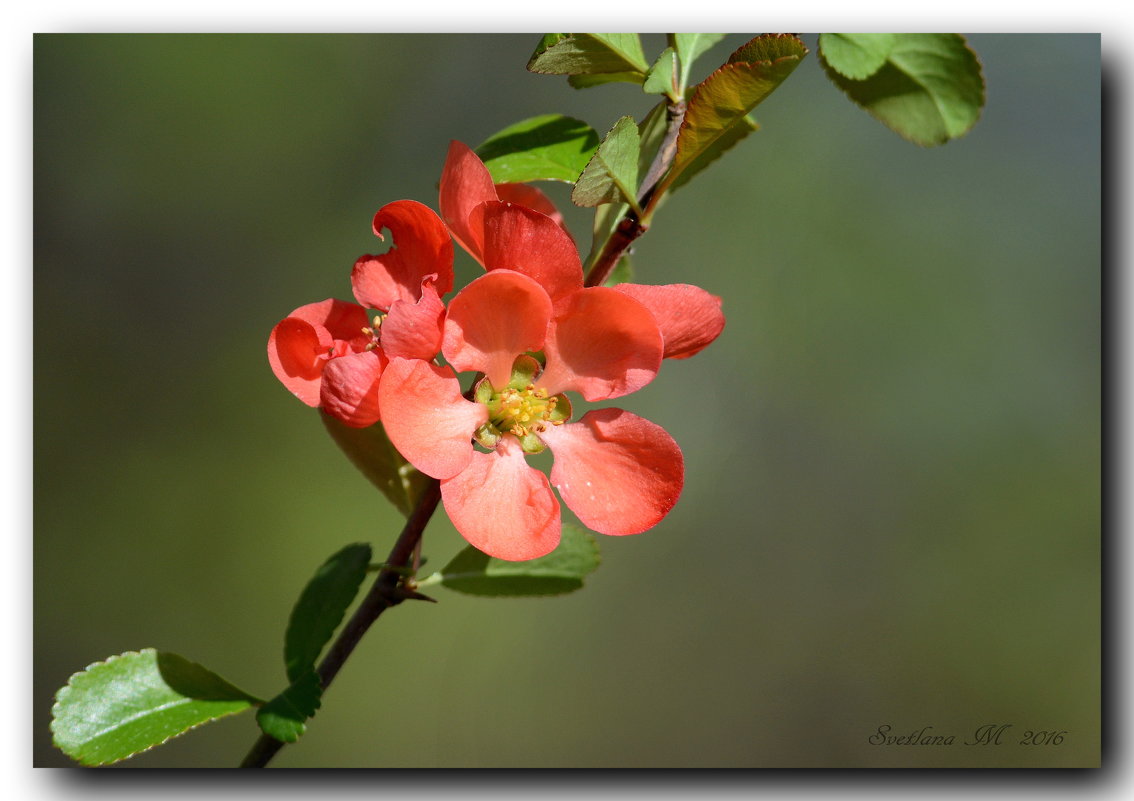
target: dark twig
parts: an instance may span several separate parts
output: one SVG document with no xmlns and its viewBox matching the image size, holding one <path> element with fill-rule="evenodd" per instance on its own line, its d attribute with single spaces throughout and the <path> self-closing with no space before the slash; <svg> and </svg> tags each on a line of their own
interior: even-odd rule
<svg viewBox="0 0 1134 801">
<path fill-rule="evenodd" d="M 404 527 L 369 592 L 338 636 L 317 669 L 322 688 L 326 690 L 368 629 L 386 609 L 397 605 L 408 598 L 424 600 L 433 600 L 403 585 L 403 569 L 411 560 L 425 528 L 440 500 L 440 488 L 438 480 L 432 480 L 426 487 L 413 512 Z M 264 767 L 285 744 L 265 734 L 259 738 L 241 764 L 242 769 Z"/>
</svg>

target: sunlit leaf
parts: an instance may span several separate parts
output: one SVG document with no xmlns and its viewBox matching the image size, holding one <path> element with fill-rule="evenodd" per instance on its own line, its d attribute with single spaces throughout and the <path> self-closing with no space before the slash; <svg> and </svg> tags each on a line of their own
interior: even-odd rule
<svg viewBox="0 0 1134 801">
<path fill-rule="evenodd" d="M 551 34 L 545 35 L 526 66 L 529 71 L 546 74 L 583 74 L 637 72 L 644 76 L 649 67 L 647 63 L 637 34 L 614 33 Z"/>
<path fill-rule="evenodd" d="M 824 33 L 819 36 L 820 54 L 828 66 L 840 74 L 851 79 L 860 80 L 870 76 L 884 65 L 897 40 L 897 35 L 892 33 Z"/>
<path fill-rule="evenodd" d="M 580 206 L 594 206 L 604 203 L 623 201 L 636 206 L 637 200 L 639 145 L 639 135 L 637 126 L 632 117 L 624 116 L 617 121 L 598 148 L 577 181 L 571 196 L 572 202 Z"/>
<path fill-rule="evenodd" d="M 549 114 L 530 118 L 514 124 L 491 136 L 475 150 L 489 170 L 495 183 L 522 183 L 541 180 L 552 180 L 572 183 L 576 181 L 599 145 L 599 136 L 590 126 L 580 120 L 556 114 Z"/>
<path fill-rule="evenodd" d="M 294 743 L 306 730 L 306 720 L 314 715 L 320 706 L 322 689 L 319 677 L 314 671 L 307 671 L 296 678 L 288 688 L 262 706 L 258 711 L 256 717 L 257 722 L 263 732 L 274 739 L 287 743 Z"/>
<path fill-rule="evenodd" d="M 884 64 L 864 80 L 854 80 L 842 74 L 820 52 L 827 76 L 855 102 L 884 124 L 906 139 L 922 146 L 939 145 L 968 133 L 979 118 L 984 102 L 984 81 L 979 60 L 959 34 L 895 34 L 893 44 Z"/>
<path fill-rule="evenodd" d="M 100 765 L 122 760 L 160 744 L 195 727 L 221 717 L 240 712 L 262 701 L 232 685 L 211 671 L 176 654 L 146 649 L 110 657 L 72 676 L 67 685 L 57 693 L 51 726 L 55 745 L 69 756 L 86 765 Z"/>
<path fill-rule="evenodd" d="M 674 49 L 667 47 L 660 55 L 649 71 L 643 84 L 643 91 L 648 94 L 672 95 L 676 93 L 677 59 Z"/>
<path fill-rule="evenodd" d="M 390 442 L 380 422 L 365 428 L 349 427 L 321 409 L 320 416 L 329 434 L 356 467 L 407 517 L 411 514 L 421 494 L 432 479 L 418 471 L 403 458 Z"/>
<path fill-rule="evenodd" d="M 594 571 L 601 561 L 596 542 L 591 534 L 569 524 L 562 526 L 562 539 L 557 549 L 547 556 L 523 562 L 511 562 L 493 558 L 470 546 L 463 550 L 439 572 L 422 581 L 421 586 L 438 583 L 448 588 L 468 594 L 487 596 L 533 596 L 565 594 L 581 588 L 585 576 Z"/>
<path fill-rule="evenodd" d="M 314 668 L 316 660 L 340 623 L 365 578 L 372 554 L 371 547 L 366 544 L 351 544 L 340 550 L 325 561 L 305 587 L 291 613 L 286 631 L 284 655 L 288 679 L 293 682 Z"/>
<path fill-rule="evenodd" d="M 687 85 L 691 67 L 695 60 L 719 41 L 724 38 L 725 34 L 690 33 L 676 33 L 673 37 L 681 68 L 680 82 L 683 87 Z"/>
<path fill-rule="evenodd" d="M 653 159 L 664 137 L 667 125 L 666 102 L 662 101 L 652 108 L 638 125 L 640 144 L 638 174 L 644 178 Z M 602 248 L 614 232 L 629 207 L 626 203 L 601 204 L 597 209 L 593 229 L 592 248 L 586 260 L 586 266 L 588 270 L 596 261 Z"/>
<path fill-rule="evenodd" d="M 742 119 L 783 82 L 807 53 L 807 49 L 797 37 L 785 34 L 770 34 L 754 39 L 737 50 L 724 65 L 698 85 L 689 99 L 687 111 L 677 141 L 677 153 L 667 181 L 672 182 L 685 170 L 699 162 L 703 167 L 714 146 L 720 154 L 719 139 L 737 136 Z"/>
</svg>

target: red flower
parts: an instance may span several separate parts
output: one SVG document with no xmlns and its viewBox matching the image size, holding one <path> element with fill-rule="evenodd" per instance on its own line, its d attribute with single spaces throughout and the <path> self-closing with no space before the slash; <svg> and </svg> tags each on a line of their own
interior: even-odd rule
<svg viewBox="0 0 1134 801">
<path fill-rule="evenodd" d="M 549 200 L 536 190 L 524 185 L 504 184 L 494 186 L 490 174 L 475 153 L 464 144 L 454 141 L 450 146 L 441 181 L 439 208 L 455 239 L 487 269 L 512 269 L 526 274 L 541 282 L 553 297 L 582 286 L 581 266 L 571 238 L 544 233 L 549 226 L 536 220 L 548 214 L 559 225 L 563 220 Z M 720 299 L 696 286 L 679 284 L 657 286 L 623 283 L 613 288 L 630 296 L 649 309 L 662 332 L 665 344 L 664 358 L 688 358 L 710 344 L 723 330 L 725 320 L 720 308 Z M 528 223 L 502 211 L 508 201 L 544 213 L 539 215 L 527 215 Z M 527 242 L 506 255 L 497 251 L 502 239 L 521 238 Z M 491 231 L 497 250 L 487 253 L 485 236 Z M 537 194 L 520 195 L 521 191 Z"/>
<path fill-rule="evenodd" d="M 663 357 L 684 358 L 707 346 L 723 328 L 719 299 L 691 285 L 584 287 L 581 263 L 573 243 L 554 218 L 501 199 L 481 161 L 466 146 L 453 142 L 442 178 L 440 207 L 454 237 L 490 271 L 469 284 L 449 303 L 441 349 L 450 367 L 441 367 L 427 360 L 392 356 L 378 388 L 386 433 L 402 455 L 423 472 L 441 480 L 442 500 L 453 524 L 470 543 L 489 554 L 507 560 L 528 560 L 554 550 L 560 535 L 559 503 L 551 487 L 590 529 L 612 535 L 638 534 L 659 522 L 676 503 L 684 482 L 681 450 L 662 427 L 620 409 L 593 410 L 574 423 L 566 391 L 577 391 L 589 402 L 627 395 L 654 379 Z M 547 448 L 556 456 L 550 479 L 527 465 L 524 455 Z M 455 371 L 484 372 L 473 401 L 463 398 Z M 542 354 L 543 368 L 532 354 Z M 489 452 L 476 450 L 473 439 Z"/>
<path fill-rule="evenodd" d="M 350 426 L 367 427 L 380 419 L 377 386 L 390 356 L 431 359 L 440 351 L 444 308 L 439 296 L 451 290 L 453 283 L 453 247 L 447 228 L 432 210 L 416 201 L 402 200 L 385 205 L 374 217 L 372 227 L 379 239 L 383 228 L 389 229 L 396 243 L 384 255 L 364 255 L 355 263 L 350 280 L 357 304 L 332 299 L 300 307 L 275 326 L 268 341 L 268 357 L 274 373 L 287 388 L 308 406 L 321 407 Z M 386 312 L 370 322 L 367 308 Z"/>
<path fill-rule="evenodd" d="M 602 400 L 631 392 L 654 377 L 662 357 L 662 337 L 650 313 L 638 302 L 610 288 L 579 289 L 561 312 L 554 312 L 552 298 L 533 278 L 503 268 L 474 280 L 452 300 L 446 320 L 442 351 L 451 368 L 418 359 L 391 358 L 380 383 L 379 395 L 386 431 L 396 448 L 419 470 L 441 480 L 442 501 L 455 527 L 473 546 L 501 559 L 526 560 L 547 554 L 559 544 L 560 508 L 552 486 L 585 525 L 604 534 L 634 534 L 654 526 L 675 505 L 683 484 L 683 460 L 679 447 L 659 425 L 616 408 L 588 412 L 579 422 L 570 422 L 571 404 L 562 392 L 575 388 L 590 400 Z M 454 369 L 485 372 L 472 401 L 464 399 Z M 556 457 L 550 478 L 526 464 L 525 454 L 541 452 L 547 446 Z M 528 354 L 545 353 L 546 370 Z M 473 440 L 490 451 L 475 449 Z"/>
</svg>

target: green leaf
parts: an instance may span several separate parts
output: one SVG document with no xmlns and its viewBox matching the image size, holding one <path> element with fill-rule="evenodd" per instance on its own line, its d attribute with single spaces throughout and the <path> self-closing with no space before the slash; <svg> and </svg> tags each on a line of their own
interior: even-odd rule
<svg viewBox="0 0 1134 801">
<path fill-rule="evenodd" d="M 429 477 L 419 472 L 403 458 L 390 442 L 380 422 L 366 428 L 354 428 L 346 425 L 321 409 L 320 416 L 329 434 L 351 461 L 406 517 L 410 516 L 421 494 L 431 481 Z"/>
<path fill-rule="evenodd" d="M 611 83 L 622 82 L 642 84 L 644 76 L 638 72 L 618 72 L 614 73 L 584 74 L 568 75 L 568 84 L 576 89 L 590 88 Z"/>
<path fill-rule="evenodd" d="M 819 36 L 820 55 L 832 69 L 848 78 L 860 80 L 868 77 L 883 66 L 891 53 L 898 36 L 892 33 L 860 33 L 856 34 L 824 33 Z"/>
<path fill-rule="evenodd" d="M 305 587 L 291 613 L 286 631 L 284 654 L 288 680 L 294 682 L 306 673 L 314 669 L 316 660 L 342 620 L 346 610 L 355 598 L 367 572 L 372 553 L 370 545 L 358 543 L 346 546 L 326 560 Z"/>
<path fill-rule="evenodd" d="M 570 524 L 563 524 L 562 539 L 556 550 L 546 556 L 523 562 L 511 562 L 493 558 L 470 546 L 464 549 L 438 573 L 420 582 L 419 586 L 436 583 L 466 594 L 485 596 L 537 596 L 565 594 L 582 588 L 584 577 L 595 570 L 600 562 L 598 547 L 592 535 Z"/>
<path fill-rule="evenodd" d="M 643 84 L 643 91 L 648 94 L 676 95 L 678 88 L 676 84 L 677 70 L 677 58 L 674 49 L 667 47 L 660 55 L 655 63 L 650 69 Z"/>
<path fill-rule="evenodd" d="M 722 150 L 718 139 L 736 137 L 743 118 L 749 113 L 788 77 L 808 51 L 797 37 L 786 34 L 770 34 L 754 39 L 737 50 L 726 63 L 695 88 L 688 102 L 688 107 L 677 141 L 677 153 L 666 182 L 672 183 L 686 169 L 698 162 L 703 166 L 714 158 L 710 152 L 716 147 L 718 156 Z"/>
<path fill-rule="evenodd" d="M 939 145 L 966 134 L 978 120 L 985 100 L 984 81 L 979 60 L 959 34 L 895 34 L 893 45 L 883 66 L 863 80 L 853 80 L 840 73 L 821 50 L 821 60 L 829 78 L 855 102 L 884 124 L 906 139 L 922 146 Z"/>
<path fill-rule="evenodd" d="M 640 153 L 638 165 L 638 174 L 644 178 L 653 159 L 664 137 L 667 125 L 666 102 L 662 101 L 653 107 L 638 125 L 640 141 Z M 602 204 L 597 208 L 593 229 L 592 247 L 586 261 L 586 270 L 590 269 L 604 246 L 629 208 L 627 203 Z"/>
<path fill-rule="evenodd" d="M 759 129 L 758 125 L 749 115 L 738 118 L 722 132 L 720 136 L 714 141 L 685 167 L 672 183 L 670 190 L 675 190 L 685 184 L 693 177 L 719 158 L 726 152 L 751 133 Z"/>
<path fill-rule="evenodd" d="M 549 114 L 530 118 L 514 124 L 491 136 L 475 150 L 489 170 L 495 183 L 522 183 L 540 180 L 553 180 L 574 183 L 598 147 L 600 137 L 590 126 L 580 120 L 556 114 Z"/>
<path fill-rule="evenodd" d="M 685 33 L 675 33 L 673 38 L 681 68 L 680 83 L 682 87 L 688 85 L 688 79 L 691 67 L 695 60 L 723 38 L 725 34 Z"/>
<path fill-rule="evenodd" d="M 638 163 L 640 148 L 638 128 L 632 117 L 626 116 L 619 119 L 609 132 L 579 177 L 571 194 L 572 203 L 587 207 L 617 201 L 624 200 L 633 207 L 637 206 Z"/>
<path fill-rule="evenodd" d="M 256 716 L 257 723 L 265 734 L 285 743 L 294 743 L 306 730 L 305 721 L 314 715 L 320 706 L 322 689 L 318 675 L 312 669 L 296 678 L 290 686 L 259 709 Z"/>
<path fill-rule="evenodd" d="M 646 60 L 637 34 L 612 33 L 602 34 L 546 34 L 526 66 L 529 71 L 545 74 L 583 74 L 636 72 L 644 76 L 649 66 Z"/>
<path fill-rule="evenodd" d="M 69 756 L 85 765 L 100 765 L 122 760 L 160 744 L 195 727 L 221 717 L 243 711 L 261 700 L 237 688 L 210 671 L 176 654 L 146 649 L 113 656 L 71 676 L 68 684 L 57 693 L 51 726 L 55 745 Z"/>
</svg>

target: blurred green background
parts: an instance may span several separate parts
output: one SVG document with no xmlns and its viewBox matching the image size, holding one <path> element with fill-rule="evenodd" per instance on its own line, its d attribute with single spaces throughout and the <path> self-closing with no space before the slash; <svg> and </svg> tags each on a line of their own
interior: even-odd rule
<svg viewBox="0 0 1134 801">
<path fill-rule="evenodd" d="M 720 340 L 693 361 L 667 362 L 657 381 L 620 404 L 664 426 L 684 448 L 688 476 L 682 501 L 662 524 L 640 537 L 600 538 L 605 562 L 581 593 L 551 600 L 488 600 L 437 590 L 439 605 L 407 604 L 382 618 L 340 675 L 304 739 L 279 754 L 276 766 L 553 766 L 1094 766 L 1100 751 L 1100 41 L 1096 35 L 973 35 L 988 84 L 988 108 L 967 138 L 930 151 L 906 143 L 848 102 L 824 77 L 814 52 L 756 115 L 763 128 L 670 200 L 634 251 L 641 283 L 694 282 L 723 297 L 728 324 Z M 260 696 L 283 687 L 282 636 L 290 605 L 319 562 L 346 543 L 365 539 L 384 555 L 401 519 L 338 452 L 315 415 L 275 381 L 264 354 L 270 328 L 297 305 L 350 295 L 348 272 L 356 256 L 382 247 L 370 232 L 370 216 L 387 201 L 411 197 L 436 206 L 436 185 L 450 138 L 474 145 L 509 123 L 544 112 L 573 114 L 604 133 L 621 114 L 643 115 L 652 101 L 627 84 L 576 92 L 563 79 L 524 72 L 539 35 L 37 35 L 34 52 L 34 508 L 35 764 L 70 765 L 49 743 L 51 697 L 72 673 L 111 654 L 148 646 L 180 652 Z M 214 723 L 122 764 L 128 767 L 236 765 L 258 734 L 251 714 Z M 871 745 L 881 725 L 957 737 L 953 747 Z M 439 567 L 463 545 L 442 513 L 427 530 L 424 553 Z M 1012 724 L 1002 746 L 963 746 L 979 725 Z M 749 37 L 733 34 L 694 68 L 699 80 Z M 1060 746 L 1019 746 L 1025 730 L 1067 730 Z M 590 213 L 567 210 L 585 251 Z M 644 39 L 651 58 L 664 45 L 654 34 Z M 554 199 L 567 206 L 567 185 L 550 186 Z"/>
</svg>

